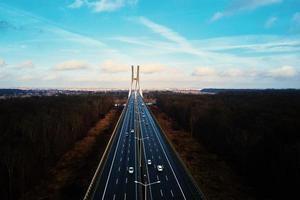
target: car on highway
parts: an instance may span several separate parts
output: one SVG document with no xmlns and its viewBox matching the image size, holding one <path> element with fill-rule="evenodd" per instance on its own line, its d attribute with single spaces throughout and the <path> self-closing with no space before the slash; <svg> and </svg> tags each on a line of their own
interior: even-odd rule
<svg viewBox="0 0 300 200">
<path fill-rule="evenodd" d="M 131 129 L 131 133 L 134 133 L 134 129 Z"/>
<path fill-rule="evenodd" d="M 157 169 L 159 172 L 163 171 L 163 166 L 161 165 L 157 165 Z"/>
<path fill-rule="evenodd" d="M 149 158 L 147 161 L 148 166 L 149 165 L 153 164 L 152 163 L 152 162 Z"/>
<path fill-rule="evenodd" d="M 125 135 L 128 136 L 128 132 L 126 132 Z"/>
<path fill-rule="evenodd" d="M 134 170 L 134 168 L 133 167 L 129 167 L 128 169 L 128 173 L 131 174 L 133 174 Z"/>
</svg>

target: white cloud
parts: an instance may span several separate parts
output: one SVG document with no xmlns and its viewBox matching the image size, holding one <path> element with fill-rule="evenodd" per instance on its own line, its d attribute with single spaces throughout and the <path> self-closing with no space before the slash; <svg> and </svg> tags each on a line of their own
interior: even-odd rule
<svg viewBox="0 0 300 200">
<path fill-rule="evenodd" d="M 239 12 L 245 11 L 249 11 L 257 9 L 257 8 L 271 5 L 280 3 L 283 1 L 281 0 L 236 0 L 234 1 L 233 1 L 230 7 L 221 12 L 219 11 L 215 13 L 214 14 L 210 19 L 209 22 L 214 22 L 224 17 L 233 15 Z"/>
<path fill-rule="evenodd" d="M 161 64 L 145 64 L 141 66 L 140 65 L 140 69 L 141 73 L 150 74 L 157 73 L 161 72 L 165 70 L 165 66 Z"/>
<path fill-rule="evenodd" d="M 34 65 L 32 61 L 31 60 L 28 60 L 24 61 L 19 64 L 18 63 L 16 67 L 19 68 L 26 69 L 35 67 L 34 66 Z"/>
<path fill-rule="evenodd" d="M 267 74 L 269 76 L 276 78 L 288 78 L 293 77 L 297 75 L 297 72 L 295 68 L 291 66 L 282 66 L 282 67 L 270 70 Z"/>
<path fill-rule="evenodd" d="M 59 70 L 80 70 L 89 68 L 89 64 L 87 62 L 79 60 L 71 60 L 67 61 L 57 64 L 54 69 Z"/>
<path fill-rule="evenodd" d="M 218 75 L 217 71 L 213 68 L 209 67 L 197 67 L 193 72 L 192 74 L 193 76 L 208 77 L 216 76 Z"/>
<path fill-rule="evenodd" d="M 233 68 L 231 69 L 226 70 L 223 74 L 223 76 L 227 77 L 238 78 L 244 76 L 245 74 L 241 69 Z"/>
<path fill-rule="evenodd" d="M 5 67 L 6 65 L 5 60 L 0 58 L 0 67 Z"/>
<path fill-rule="evenodd" d="M 96 12 L 110 12 L 115 11 L 125 6 L 130 5 L 128 6 L 136 5 L 138 2 L 138 0 L 98 0 L 94 1 L 82 0 L 74 0 L 74 2 L 68 6 L 68 7 L 73 9 L 83 7 L 81 6 L 85 5 L 90 8 L 91 8 Z"/>
<path fill-rule="evenodd" d="M 100 66 L 102 70 L 103 71 L 107 73 L 115 73 L 126 72 L 130 71 L 130 65 L 123 63 L 122 63 L 118 61 L 111 60 L 107 60 L 103 62 Z"/>
<path fill-rule="evenodd" d="M 74 8 L 72 9 L 79 8 L 84 4 L 84 0 L 74 0 L 74 2 L 67 7 L 72 8 Z"/>
<path fill-rule="evenodd" d="M 127 64 L 124 62 L 112 60 L 105 60 L 100 66 L 103 72 L 108 73 L 118 73 L 127 72 L 127 73 L 131 71 L 131 65 Z M 148 63 L 140 65 L 140 73 L 147 74 L 151 74 L 161 72 L 165 69 L 165 66 L 161 64 L 154 63 Z"/>
<path fill-rule="evenodd" d="M 268 19 L 267 20 L 265 23 L 265 28 L 270 28 L 277 22 L 278 18 L 276 17 L 271 17 Z"/>
<path fill-rule="evenodd" d="M 108 12 L 117 10 L 124 6 L 124 5 L 126 1 L 120 0 L 114 0 L 116 1 L 108 0 L 102 0 L 95 2 L 89 5 L 93 7 L 94 11 L 99 12 Z"/>
</svg>

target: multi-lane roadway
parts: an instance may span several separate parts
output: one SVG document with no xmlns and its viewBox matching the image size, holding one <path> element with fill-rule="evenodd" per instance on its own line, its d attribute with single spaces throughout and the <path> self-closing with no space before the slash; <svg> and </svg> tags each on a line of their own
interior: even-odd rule
<svg viewBox="0 0 300 200">
<path fill-rule="evenodd" d="M 93 181 L 92 186 L 86 195 L 85 199 L 114 200 L 128 200 L 149 199 L 154 200 L 165 199 L 188 200 L 205 198 L 195 184 L 188 172 L 161 131 L 157 123 L 145 104 L 142 97 L 139 93 L 133 93 L 128 99 L 126 107 L 124 109 L 122 118 L 117 128 L 109 150 L 107 157 L 104 162 L 100 163 L 101 171 Z"/>
</svg>

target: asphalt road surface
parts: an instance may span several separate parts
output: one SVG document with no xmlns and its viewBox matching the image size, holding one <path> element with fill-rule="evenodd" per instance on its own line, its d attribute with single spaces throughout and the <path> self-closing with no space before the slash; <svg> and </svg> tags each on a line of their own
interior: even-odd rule
<svg viewBox="0 0 300 200">
<path fill-rule="evenodd" d="M 117 130 L 106 160 L 103 164 L 103 169 L 100 175 L 96 179 L 96 183 L 90 196 L 89 199 L 102 200 L 128 200 L 151 199 L 155 200 L 164 199 L 188 200 L 197 199 L 204 199 L 203 195 L 197 187 L 189 174 L 168 142 L 144 102 L 142 97 L 137 93 L 132 93 L 125 108 L 123 118 Z"/>
</svg>

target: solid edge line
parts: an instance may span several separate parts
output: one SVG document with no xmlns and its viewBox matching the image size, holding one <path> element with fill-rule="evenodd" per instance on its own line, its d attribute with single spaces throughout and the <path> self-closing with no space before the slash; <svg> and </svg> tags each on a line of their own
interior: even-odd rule
<svg viewBox="0 0 300 200">
<path fill-rule="evenodd" d="M 207 200 L 206 196 L 204 194 L 200 189 L 197 183 L 192 175 L 190 171 L 187 167 L 185 163 L 181 158 L 179 154 L 176 150 L 174 146 L 171 141 L 170 141 L 166 135 L 166 134 L 156 119 L 154 114 L 153 114 L 152 110 L 148 108 L 149 111 L 156 124 L 159 128 L 162 133 L 163 136 L 167 141 L 169 145 L 174 152 L 177 158 L 184 168 L 190 178 L 196 187 L 196 188 L 198 191 L 203 200 Z"/>
<path fill-rule="evenodd" d="M 114 129 L 109 141 L 103 154 L 95 172 L 90 184 L 84 197 L 83 200 L 87 200 L 91 199 L 92 192 L 91 194 L 93 188 L 96 184 L 96 179 L 100 174 L 101 167 L 105 165 L 107 158 L 108 150 L 109 149 L 111 148 L 112 141 L 114 140 L 118 127 L 119 129 L 120 121 L 123 119 L 125 111 L 127 108 L 128 102 L 127 100 L 126 107 L 124 107 L 120 116 Z M 95 191 L 94 189 L 93 194 Z M 105 163 L 103 163 L 104 161 Z"/>
</svg>

